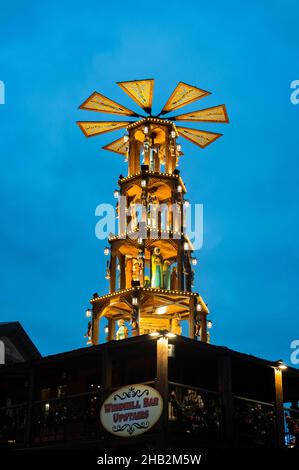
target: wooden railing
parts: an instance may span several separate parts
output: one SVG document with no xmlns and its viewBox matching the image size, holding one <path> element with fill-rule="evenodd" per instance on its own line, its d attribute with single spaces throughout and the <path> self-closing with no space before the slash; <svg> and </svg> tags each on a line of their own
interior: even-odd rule
<svg viewBox="0 0 299 470">
<path fill-rule="evenodd" d="M 6 406 L 0 408 L 0 448 L 7 447 L 22 446 L 25 442 L 25 434 L 28 416 L 28 403 L 18 403 L 20 404 Z"/>
<path fill-rule="evenodd" d="M 285 437 L 285 444 L 287 448 L 294 448 L 298 449 L 299 447 L 299 410 L 290 407 L 286 407 L 284 408 L 285 420 L 285 430 L 286 428 Z"/>
<path fill-rule="evenodd" d="M 44 401 L 35 402 L 33 406 L 33 413 L 31 441 L 33 445 L 57 442 L 63 442 L 72 441 L 80 439 L 87 439 L 98 438 L 100 430 L 99 421 L 101 402 L 101 392 L 92 392 Z"/>
<path fill-rule="evenodd" d="M 238 447 L 271 448 L 276 446 L 276 420 L 274 403 L 268 403 L 237 396 L 234 396 L 234 423 L 235 445 Z"/>
<path fill-rule="evenodd" d="M 35 446 L 83 440 L 97 440 L 101 438 L 100 413 L 101 403 L 103 398 L 101 389 L 91 392 L 46 400 L 34 402 L 30 411 L 28 403 L 21 403 L 0 408 L 0 447 L 9 447 Z M 169 381 L 168 420 L 168 431 L 170 436 L 198 439 L 199 442 L 225 443 L 226 439 L 223 417 L 223 403 L 221 393 L 214 391 Z M 267 403 L 238 396 L 234 396 L 232 422 L 235 447 L 273 448 L 277 445 L 275 407 L 273 403 Z M 285 447 L 299 447 L 299 411 L 291 408 L 285 408 Z M 155 387 L 155 383 L 151 381 L 149 384 Z"/>
<path fill-rule="evenodd" d="M 219 393 L 201 388 L 180 384 L 173 382 L 169 382 L 169 403 L 168 408 L 169 428 L 170 432 L 186 437 L 197 437 L 205 441 L 209 440 L 214 442 L 222 440 L 222 405 L 221 398 Z"/>
</svg>

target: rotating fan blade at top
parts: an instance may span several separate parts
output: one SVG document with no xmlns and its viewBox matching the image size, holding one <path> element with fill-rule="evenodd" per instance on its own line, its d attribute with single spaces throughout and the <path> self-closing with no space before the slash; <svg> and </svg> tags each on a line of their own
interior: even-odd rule
<svg viewBox="0 0 299 470">
<path fill-rule="evenodd" d="M 86 137 L 89 137 L 105 133 L 126 127 L 131 123 L 131 121 L 127 122 L 108 121 L 78 121 L 77 123 L 80 128 Z"/>
<path fill-rule="evenodd" d="M 133 111 L 106 97 L 98 92 L 94 92 L 82 105 L 80 105 L 79 109 L 96 111 L 111 114 L 133 116 L 137 117 L 140 116 Z"/>
<path fill-rule="evenodd" d="M 139 80 L 120 82 L 117 83 L 122 89 L 125 93 L 127 93 L 146 113 L 151 114 L 153 96 L 154 80 L 152 79 L 146 79 L 144 80 Z"/>
<path fill-rule="evenodd" d="M 177 86 L 164 106 L 160 114 L 166 114 L 174 110 L 182 107 L 204 97 L 212 93 L 201 89 L 187 84 L 183 82 L 179 82 Z"/>
<path fill-rule="evenodd" d="M 180 136 L 184 137 L 188 140 L 202 148 L 204 148 L 208 145 L 215 141 L 217 139 L 222 136 L 222 134 L 210 132 L 194 129 L 176 126 L 177 130 Z"/>
<path fill-rule="evenodd" d="M 213 107 L 195 111 L 177 116 L 169 117 L 170 120 L 177 121 L 184 121 L 205 122 L 228 123 L 229 121 L 225 105 L 219 105 Z"/>
</svg>

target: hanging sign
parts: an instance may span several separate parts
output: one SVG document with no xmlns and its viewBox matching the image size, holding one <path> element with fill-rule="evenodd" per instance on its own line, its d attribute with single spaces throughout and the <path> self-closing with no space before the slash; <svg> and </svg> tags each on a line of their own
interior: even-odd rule
<svg viewBox="0 0 299 470">
<path fill-rule="evenodd" d="M 101 408 L 100 417 L 103 427 L 110 433 L 117 436 L 126 437 L 133 437 L 144 433 L 154 426 L 159 419 L 161 415 L 163 407 L 163 401 L 161 396 L 157 390 L 149 386 L 140 384 L 126 386 L 119 389 L 107 397 Z"/>
</svg>

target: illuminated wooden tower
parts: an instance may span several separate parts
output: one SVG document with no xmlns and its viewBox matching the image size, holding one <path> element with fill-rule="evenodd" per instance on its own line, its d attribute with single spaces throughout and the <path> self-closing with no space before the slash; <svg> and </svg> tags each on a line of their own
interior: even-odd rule
<svg viewBox="0 0 299 470">
<path fill-rule="evenodd" d="M 158 116 L 151 115 L 154 80 L 149 79 L 117 83 L 149 116 L 141 115 L 95 92 L 81 105 L 81 109 L 135 117 L 137 121 L 79 121 L 78 125 L 87 137 L 126 128 L 125 135 L 102 148 L 125 156 L 128 166 L 128 176 L 120 176 L 118 182 L 119 188 L 114 194 L 117 200 L 118 233 L 109 238 L 109 245 L 104 251 L 110 258 L 107 264 L 106 277 L 110 282 L 110 293 L 102 296 L 95 296 L 92 300 L 91 320 L 88 335 L 90 344 L 98 344 L 100 319 L 104 317 L 108 320 L 106 331 L 107 340 L 122 339 L 129 335 L 156 334 L 162 331 L 170 334 L 182 334 L 181 322 L 187 319 L 188 336 L 205 342 L 209 340 L 207 328 L 209 311 L 201 296 L 193 291 L 194 275 L 193 268 L 197 261 L 193 254 L 193 247 L 185 231 L 184 211 L 188 203 L 185 199 L 186 189 L 177 167 L 179 159 L 183 154 L 177 139 L 181 136 L 203 148 L 223 135 L 176 125 L 176 121 L 228 122 L 225 104 L 164 119 L 164 115 L 208 95 L 207 91 L 180 82 Z"/>
</svg>

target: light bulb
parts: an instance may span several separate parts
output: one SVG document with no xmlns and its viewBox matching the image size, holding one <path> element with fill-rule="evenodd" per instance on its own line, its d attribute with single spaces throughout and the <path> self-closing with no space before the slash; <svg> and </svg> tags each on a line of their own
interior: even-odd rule
<svg viewBox="0 0 299 470">
<path fill-rule="evenodd" d="M 157 337 L 160 336 L 160 333 L 156 331 L 154 331 L 149 334 L 149 335 L 153 337 Z"/>
<path fill-rule="evenodd" d="M 165 336 L 168 338 L 172 338 L 176 337 L 176 334 L 175 334 L 171 332 L 167 332 Z"/>
<path fill-rule="evenodd" d="M 284 364 L 282 360 L 279 360 L 278 363 L 278 367 L 280 370 L 284 370 L 288 368 L 286 364 Z"/>
</svg>

